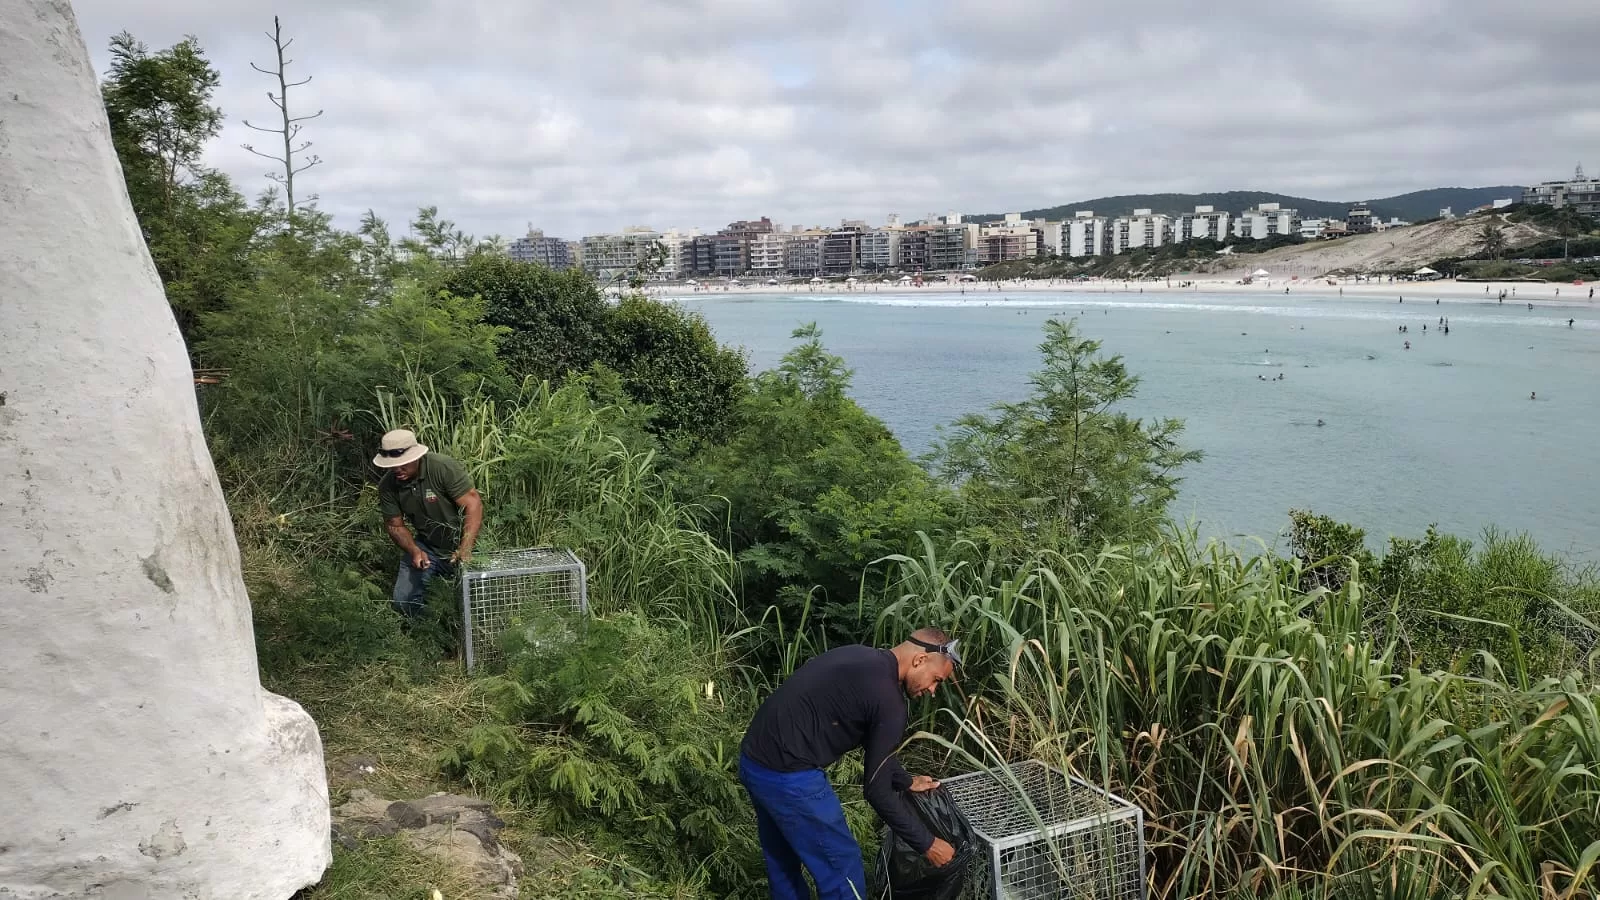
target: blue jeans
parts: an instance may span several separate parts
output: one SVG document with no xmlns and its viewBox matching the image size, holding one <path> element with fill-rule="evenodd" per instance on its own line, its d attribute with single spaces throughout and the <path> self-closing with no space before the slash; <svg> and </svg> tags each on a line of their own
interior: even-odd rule
<svg viewBox="0 0 1600 900">
<path fill-rule="evenodd" d="M 867 887 L 860 847 L 848 827 L 838 798 L 822 770 L 783 773 L 764 768 L 741 754 L 738 777 L 750 796 L 757 816 L 758 834 L 774 900 L 807 900 L 810 895 L 801 867 L 810 872 L 820 900 L 855 900 L 866 897 Z"/>
<path fill-rule="evenodd" d="M 413 568 L 409 554 L 402 557 L 392 593 L 392 607 L 409 619 L 419 617 L 425 609 L 423 599 L 427 583 L 436 575 L 449 577 L 454 575 L 454 567 L 448 559 L 424 543 L 417 541 L 417 546 L 428 556 L 429 566 L 424 569 Z"/>
</svg>

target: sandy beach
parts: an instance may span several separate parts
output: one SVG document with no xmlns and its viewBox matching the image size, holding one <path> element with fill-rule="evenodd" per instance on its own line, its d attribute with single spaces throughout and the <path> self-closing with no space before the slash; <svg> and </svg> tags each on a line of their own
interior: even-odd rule
<svg viewBox="0 0 1600 900">
<path fill-rule="evenodd" d="M 802 282 L 776 285 L 748 284 L 741 285 L 669 283 L 648 285 L 647 294 L 661 297 L 763 295 L 788 295 L 849 296 L 875 293 L 914 296 L 924 294 L 947 300 L 953 295 L 989 302 L 1031 292 L 1099 294 L 1225 294 L 1230 296 L 1275 295 L 1334 296 L 1392 303 L 1433 303 L 1472 303 L 1499 302 L 1500 292 L 1505 292 L 1504 304 L 1566 305 L 1587 306 L 1595 303 L 1595 284 L 1507 282 L 1460 282 L 1448 279 L 1431 281 L 1345 280 L 1294 278 L 1280 279 L 1269 277 L 1246 284 L 1231 278 L 1152 280 L 1017 280 L 994 282 L 931 281 L 922 285 L 871 282 L 810 284 Z"/>
</svg>

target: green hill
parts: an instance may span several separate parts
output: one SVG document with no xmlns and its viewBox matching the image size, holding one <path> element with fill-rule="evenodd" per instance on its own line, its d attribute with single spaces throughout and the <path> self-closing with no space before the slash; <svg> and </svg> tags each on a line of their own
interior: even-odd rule
<svg viewBox="0 0 1600 900">
<path fill-rule="evenodd" d="M 1264 202 L 1274 202 L 1298 210 L 1302 216 L 1343 218 L 1350 207 L 1361 200 L 1328 201 L 1260 191 L 1228 191 L 1192 194 L 1174 193 L 1119 195 L 1023 211 L 1024 218 L 1066 219 L 1079 210 L 1091 210 L 1101 215 L 1126 215 L 1137 209 L 1147 208 L 1159 213 L 1175 215 L 1192 211 L 1197 205 L 1210 205 L 1220 210 L 1236 213 Z M 1419 191 L 1383 198 L 1371 198 L 1368 202 L 1375 215 L 1384 219 L 1396 217 L 1409 221 L 1433 218 L 1442 207 L 1451 207 L 1458 215 L 1475 206 L 1508 197 L 1520 200 L 1522 188 L 1517 186 L 1490 186 L 1473 188 L 1447 187 Z M 965 217 L 971 221 L 985 221 L 1002 218 L 1000 214 L 978 214 Z"/>
</svg>

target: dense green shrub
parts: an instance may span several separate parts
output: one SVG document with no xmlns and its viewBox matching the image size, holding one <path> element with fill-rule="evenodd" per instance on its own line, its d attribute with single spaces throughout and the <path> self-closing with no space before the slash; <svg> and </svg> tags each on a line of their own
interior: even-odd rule
<svg viewBox="0 0 1600 900">
<path fill-rule="evenodd" d="M 756 896 L 762 872 L 752 813 L 737 778 L 738 741 L 754 704 L 725 663 L 685 631 L 657 625 L 628 612 L 579 624 L 555 618 L 539 619 L 509 641 L 508 674 L 482 682 L 496 712 L 494 721 L 481 724 L 442 758 L 447 770 L 498 796 L 547 808 L 547 825 L 557 829 L 588 829 L 621 837 L 661 875 L 705 880 L 721 895 Z"/>
<path fill-rule="evenodd" d="M 1517 659 L 1521 666 L 1539 675 L 1558 674 L 1589 664 L 1597 634 L 1587 622 L 1600 610 L 1600 583 L 1591 570 L 1576 568 L 1543 551 L 1526 535 L 1507 535 L 1489 528 L 1479 544 L 1429 528 L 1422 538 L 1391 538 L 1382 557 L 1367 549 L 1363 530 L 1308 511 L 1291 511 L 1290 549 L 1301 565 L 1300 587 L 1338 589 L 1351 579 L 1359 580 L 1367 617 L 1374 627 L 1392 627 L 1399 645 L 1398 664 L 1432 670 L 1463 666 L 1474 672 L 1483 670 L 1477 654 L 1486 653 L 1500 660 Z"/>
<path fill-rule="evenodd" d="M 485 323 L 505 329 L 499 341 L 499 356 L 515 379 L 557 380 L 574 371 L 585 372 L 597 359 L 608 307 L 595 282 L 580 270 L 557 271 L 496 255 L 480 254 L 445 270 L 439 286 L 455 295 L 480 297 L 485 305 Z"/>
<path fill-rule="evenodd" d="M 833 640 L 858 640 L 870 632 L 874 611 L 858 609 L 860 574 L 872 560 L 911 548 L 916 532 L 939 530 L 949 521 L 949 494 L 907 455 L 890 430 L 847 396 L 850 375 L 841 358 L 825 351 L 815 325 L 794 332 L 799 343 L 774 370 L 759 374 L 740 408 L 735 434 L 727 444 L 708 449 L 679 479 L 686 495 L 698 497 L 714 515 L 705 526 L 717 530 L 726 522 L 726 539 L 742 565 L 746 613 L 757 618 L 768 605 L 776 603 L 785 623 L 797 623 L 808 616 Z"/>
<path fill-rule="evenodd" d="M 607 312 L 598 360 L 619 374 L 629 397 L 652 408 L 652 426 L 666 436 L 682 435 L 713 442 L 726 440 L 737 407 L 746 392 L 747 368 L 743 352 L 720 346 L 702 317 L 679 306 L 648 298 L 641 294 L 629 294 Z"/>
<path fill-rule="evenodd" d="M 307 663 L 351 665 L 382 659 L 400 659 L 409 656 L 414 648 L 401 631 L 400 617 L 390 608 L 389 585 L 372 577 L 370 573 L 321 564 L 288 584 L 254 581 L 249 585 L 258 655 L 262 668 L 270 672 L 282 672 Z"/>
</svg>

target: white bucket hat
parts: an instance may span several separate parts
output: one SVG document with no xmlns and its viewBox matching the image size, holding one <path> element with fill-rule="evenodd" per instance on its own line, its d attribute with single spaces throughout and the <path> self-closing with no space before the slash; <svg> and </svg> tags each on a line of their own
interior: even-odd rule
<svg viewBox="0 0 1600 900">
<path fill-rule="evenodd" d="M 417 442 L 415 433 L 408 429 L 396 429 L 383 434 L 379 451 L 373 460 L 374 465 L 380 468 L 396 468 L 418 460 L 429 452 L 429 448 Z"/>
</svg>

